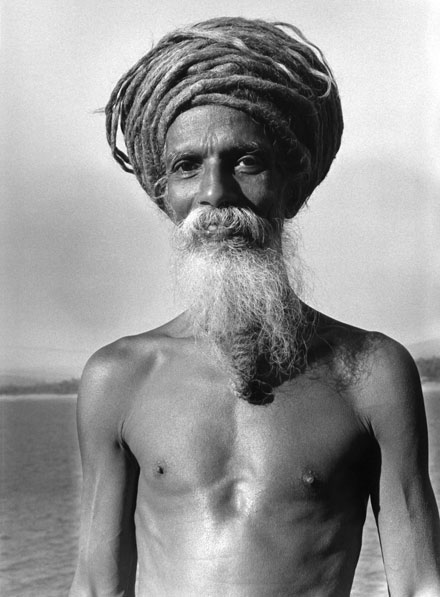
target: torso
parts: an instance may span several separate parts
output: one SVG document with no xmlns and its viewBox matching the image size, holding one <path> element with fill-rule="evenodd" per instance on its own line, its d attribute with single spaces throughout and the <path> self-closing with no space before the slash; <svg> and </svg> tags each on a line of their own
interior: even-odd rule
<svg viewBox="0 0 440 597">
<path fill-rule="evenodd" d="M 281 596 L 346 597 L 349 593 L 359 552 L 368 496 L 369 461 L 371 438 L 359 412 L 356 390 L 360 380 L 340 386 L 332 382 L 327 357 L 333 334 L 326 332 L 325 349 L 317 345 L 328 364 L 317 363 L 312 370 L 285 382 L 274 391 L 275 400 L 267 405 L 253 405 L 235 396 L 231 390 L 225 373 L 209 359 L 206 351 L 191 338 L 166 333 L 137 339 L 135 378 L 122 427 L 123 439 L 138 462 L 140 470 L 135 518 L 139 565 L 139 597 L 186 597 L 195 596 L 268 597 Z M 148 365 L 142 359 L 142 345 L 149 346 Z"/>
</svg>

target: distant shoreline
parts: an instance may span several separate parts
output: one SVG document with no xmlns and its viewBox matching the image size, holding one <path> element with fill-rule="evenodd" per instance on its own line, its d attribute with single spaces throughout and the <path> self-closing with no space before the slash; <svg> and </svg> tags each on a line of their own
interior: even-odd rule
<svg viewBox="0 0 440 597">
<path fill-rule="evenodd" d="M 57 394 L 49 393 L 47 394 L 0 394 L 0 404 L 5 402 L 34 401 L 48 401 L 50 400 L 55 401 L 72 400 L 77 401 L 77 394 Z"/>
<path fill-rule="evenodd" d="M 5 384 L 7 385 L 0 386 L 0 395 L 7 395 L 11 396 L 18 395 L 38 395 L 47 394 L 62 395 L 77 394 L 79 386 L 79 380 L 72 378 L 73 379 L 56 382 L 47 382 L 35 383 L 27 385 Z"/>
</svg>

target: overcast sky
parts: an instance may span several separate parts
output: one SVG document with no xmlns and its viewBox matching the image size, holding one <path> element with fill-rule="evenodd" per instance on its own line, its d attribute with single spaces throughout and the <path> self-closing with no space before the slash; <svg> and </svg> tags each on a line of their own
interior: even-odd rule
<svg viewBox="0 0 440 597">
<path fill-rule="evenodd" d="M 133 179 L 113 162 L 105 141 L 103 116 L 93 111 L 104 106 L 117 79 L 165 33 L 178 25 L 221 15 L 260 17 L 295 23 L 324 51 L 340 85 L 345 119 L 345 131 L 341 150 L 326 181 L 316 191 L 298 222 L 303 234 L 302 255 L 308 269 L 309 302 L 326 313 L 364 328 L 381 330 L 406 344 L 440 336 L 440 81 L 440 11 L 438 2 L 399 0 L 277 0 L 191 2 L 183 0 L 11 0 L 4 3 L 2 29 L 2 172 L 1 241 L 2 343 L 0 369 L 36 366 L 71 366 L 75 375 L 94 350 L 118 337 L 152 328 L 177 314 L 169 274 L 169 225 L 156 211 Z"/>
</svg>

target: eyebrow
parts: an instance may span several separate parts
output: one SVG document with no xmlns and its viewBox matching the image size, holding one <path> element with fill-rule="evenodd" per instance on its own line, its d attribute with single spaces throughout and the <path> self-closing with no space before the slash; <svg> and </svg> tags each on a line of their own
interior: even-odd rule
<svg viewBox="0 0 440 597">
<path fill-rule="evenodd" d="M 192 157 L 196 157 L 198 154 L 198 152 L 193 150 L 186 150 L 183 148 L 180 150 L 178 150 L 168 153 L 168 155 L 164 149 L 163 156 L 165 164 L 170 164 L 175 161 L 176 158 L 183 157 L 191 158 Z"/>
<path fill-rule="evenodd" d="M 254 153 L 258 152 L 265 153 L 269 150 L 269 145 L 266 143 L 259 143 L 255 141 L 241 142 L 240 141 L 227 149 L 228 153 Z M 163 155 L 164 161 L 167 165 L 172 163 L 176 158 L 183 157 L 189 157 L 187 158 L 195 157 L 200 155 L 200 151 L 189 148 L 186 149 L 184 145 L 183 147 L 167 154 L 164 147 Z"/>
</svg>

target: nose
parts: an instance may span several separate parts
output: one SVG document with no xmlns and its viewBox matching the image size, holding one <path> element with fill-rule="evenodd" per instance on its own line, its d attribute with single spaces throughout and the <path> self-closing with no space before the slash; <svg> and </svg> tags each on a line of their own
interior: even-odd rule
<svg viewBox="0 0 440 597">
<path fill-rule="evenodd" d="M 220 163 L 216 161 L 214 162 L 205 164 L 197 196 L 197 203 L 200 205 L 209 205 L 212 207 L 225 207 L 231 205 L 238 205 L 240 202 L 240 188 L 232 173 Z"/>
</svg>

